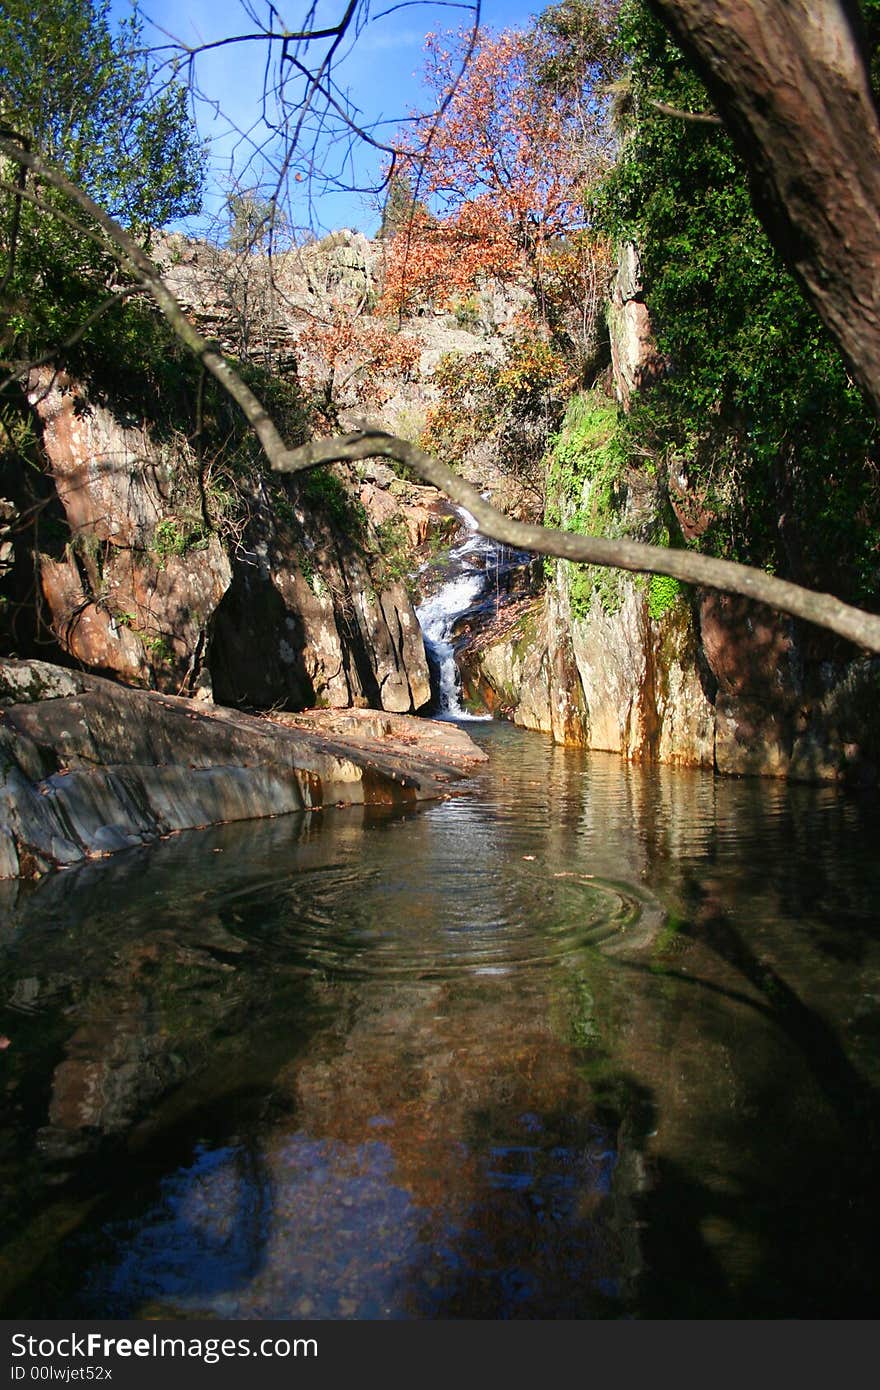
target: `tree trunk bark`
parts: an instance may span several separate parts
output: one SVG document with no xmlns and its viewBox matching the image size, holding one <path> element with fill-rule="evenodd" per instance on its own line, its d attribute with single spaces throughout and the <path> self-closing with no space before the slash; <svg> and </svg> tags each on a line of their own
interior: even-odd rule
<svg viewBox="0 0 880 1390">
<path fill-rule="evenodd" d="M 735 143 L 750 170 L 755 207 L 772 240 L 840 346 L 853 375 L 880 414 L 880 125 L 860 36 L 860 17 L 852 0 L 648 0 L 702 76 Z"/>
</svg>

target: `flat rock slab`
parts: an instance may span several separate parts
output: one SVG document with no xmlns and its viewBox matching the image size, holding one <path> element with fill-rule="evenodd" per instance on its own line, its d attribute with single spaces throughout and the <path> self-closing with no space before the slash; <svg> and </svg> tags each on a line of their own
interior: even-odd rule
<svg viewBox="0 0 880 1390">
<path fill-rule="evenodd" d="M 485 756 L 458 727 L 366 710 L 314 711 L 301 715 L 256 716 L 153 692 L 124 687 L 102 678 L 37 662 L 0 659 L 0 878 L 24 877 L 147 842 L 172 831 L 340 804 L 399 804 L 443 795 Z"/>
<path fill-rule="evenodd" d="M 369 709 L 349 708 L 310 710 L 296 713 L 276 712 L 270 716 L 271 721 L 292 729 L 309 731 L 319 735 L 333 748 L 360 749 L 368 759 L 377 756 L 400 769 L 410 769 L 414 775 L 441 774 L 452 779 L 463 776 L 477 763 L 488 761 L 488 757 L 459 725 Z"/>
</svg>

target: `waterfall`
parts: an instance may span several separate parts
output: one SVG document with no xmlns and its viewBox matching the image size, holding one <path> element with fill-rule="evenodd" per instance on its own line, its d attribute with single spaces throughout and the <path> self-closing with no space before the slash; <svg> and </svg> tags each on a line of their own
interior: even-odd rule
<svg viewBox="0 0 880 1390">
<path fill-rule="evenodd" d="M 417 608 L 416 615 L 421 626 L 425 645 L 429 658 L 439 673 L 438 712 L 440 717 L 461 719 L 473 717 L 461 706 L 458 675 L 455 662 L 452 632 L 456 621 L 471 608 L 483 591 L 485 576 L 481 573 L 464 573 L 447 582 L 433 597 Z"/>
<path fill-rule="evenodd" d="M 472 715 L 461 705 L 459 678 L 455 660 L 453 633 L 456 622 L 486 597 L 491 585 L 493 561 L 497 572 L 498 558 L 504 550 L 498 543 L 476 534 L 476 520 L 464 508 L 455 508 L 468 531 L 466 538 L 449 552 L 450 576 L 435 594 L 416 609 L 429 659 L 438 673 L 438 717 L 452 719 L 486 719 L 489 715 Z"/>
</svg>

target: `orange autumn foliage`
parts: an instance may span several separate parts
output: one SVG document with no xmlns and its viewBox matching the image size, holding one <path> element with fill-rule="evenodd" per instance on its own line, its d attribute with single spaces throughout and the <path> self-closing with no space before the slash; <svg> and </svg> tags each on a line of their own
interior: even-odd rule
<svg viewBox="0 0 880 1390">
<path fill-rule="evenodd" d="M 611 154 L 602 101 L 583 104 L 539 81 L 547 62 L 547 47 L 538 30 L 481 35 L 461 79 L 457 81 L 465 40 L 427 36 L 426 82 L 436 101 L 436 112 L 415 121 L 415 139 L 399 149 L 395 166 L 405 171 L 418 196 L 439 211 L 435 217 L 418 205 L 409 223 L 391 240 L 383 304 L 390 311 L 405 312 L 426 301 L 447 307 L 457 295 L 470 293 L 483 276 L 509 282 L 518 278 L 536 285 L 551 248 L 584 227 L 583 196 L 609 166 Z M 593 130 L 585 120 L 584 111 L 593 111 Z"/>
<path fill-rule="evenodd" d="M 325 410 L 331 414 L 340 406 L 378 407 L 385 403 L 401 380 L 409 376 L 419 359 L 422 348 L 416 339 L 398 331 L 395 327 L 372 318 L 353 316 L 349 306 L 333 301 L 329 319 L 311 322 L 298 336 L 299 375 L 301 384 L 322 402 Z"/>
<path fill-rule="evenodd" d="M 484 277 L 507 283 L 522 276 L 524 269 L 523 258 L 507 224 L 500 219 L 487 197 L 465 205 L 453 216 L 440 222 L 421 211 L 415 212 L 409 224 L 391 240 L 388 252 L 381 305 L 385 312 L 407 314 L 426 302 L 440 308 L 450 308 L 458 298 L 469 294 Z"/>
</svg>

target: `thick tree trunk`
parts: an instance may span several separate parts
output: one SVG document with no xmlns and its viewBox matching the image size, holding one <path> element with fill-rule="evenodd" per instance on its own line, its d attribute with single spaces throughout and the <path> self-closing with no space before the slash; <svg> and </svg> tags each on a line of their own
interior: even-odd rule
<svg viewBox="0 0 880 1390">
<path fill-rule="evenodd" d="M 880 126 L 859 36 L 859 16 L 849 0 L 648 0 L 699 71 L 751 173 L 755 207 L 780 254 L 797 275 L 807 295 L 840 346 L 854 376 L 880 414 Z"/>
</svg>

